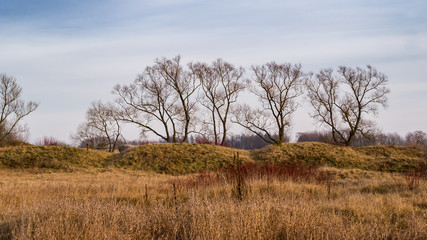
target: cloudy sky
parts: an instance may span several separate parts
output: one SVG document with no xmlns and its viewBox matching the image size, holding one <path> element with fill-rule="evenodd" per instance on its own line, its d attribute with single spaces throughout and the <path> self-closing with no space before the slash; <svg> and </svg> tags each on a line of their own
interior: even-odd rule
<svg viewBox="0 0 427 240">
<path fill-rule="evenodd" d="M 389 96 L 389 107 L 381 112 L 377 119 L 379 127 L 386 132 L 397 132 L 403 135 L 410 131 L 418 130 L 427 131 L 427 4 L 426 0 L 324 0 L 292 1 L 218 0 L 214 1 L 192 0 L 158 0 L 154 1 L 134 0 L 70 0 L 66 1 L 50 0 L 0 0 L 0 72 L 15 77 L 24 90 L 23 98 L 40 102 L 40 107 L 24 120 L 30 128 L 30 140 L 34 142 L 46 135 L 71 143 L 69 136 L 84 119 L 85 112 L 92 101 L 100 99 L 106 101 L 115 99 L 111 94 L 112 87 L 118 83 L 127 84 L 157 57 L 173 57 L 180 53 L 185 61 L 211 61 L 219 57 L 234 64 L 246 67 L 271 61 L 301 63 L 305 72 L 315 72 L 323 68 L 345 65 L 353 67 L 371 65 L 389 76 L 389 86 L 392 92 Z M 304 104 L 294 117 L 293 134 L 300 131 L 317 129 L 308 115 L 310 108 Z M 125 137 L 132 139 L 139 136 L 134 129 L 128 127 Z"/>
</svg>

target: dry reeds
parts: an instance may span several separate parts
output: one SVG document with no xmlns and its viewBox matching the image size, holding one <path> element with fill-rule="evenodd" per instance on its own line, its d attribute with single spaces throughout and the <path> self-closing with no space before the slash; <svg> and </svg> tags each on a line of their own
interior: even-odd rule
<svg viewBox="0 0 427 240">
<path fill-rule="evenodd" d="M 333 188 L 328 190 L 326 182 L 320 177 L 307 180 L 297 177 L 282 177 L 285 166 L 246 166 L 242 163 L 241 170 L 247 190 L 240 202 L 235 195 L 235 178 L 228 177 L 229 172 L 236 170 L 230 169 L 217 172 L 177 177 L 133 171 L 80 172 L 70 173 L 35 174 L 18 171 L 1 171 L 0 179 L 0 239 L 427 239 L 427 221 L 427 190 L 425 181 L 420 180 L 419 187 L 413 190 L 399 188 L 393 184 L 392 178 L 405 181 L 403 176 L 384 174 L 368 178 L 342 178 L 334 180 L 335 184 Z M 265 169 L 262 175 L 253 169 Z M 312 169 L 311 173 L 324 171 L 321 169 Z M 342 171 L 338 169 L 328 169 L 337 172 Z M 376 191 L 385 187 L 387 191 Z M 275 174 L 266 175 L 268 171 Z"/>
</svg>

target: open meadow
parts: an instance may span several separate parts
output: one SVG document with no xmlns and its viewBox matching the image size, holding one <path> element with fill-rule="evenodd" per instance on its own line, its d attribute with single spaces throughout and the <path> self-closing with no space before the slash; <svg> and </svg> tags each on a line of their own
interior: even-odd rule
<svg viewBox="0 0 427 240">
<path fill-rule="evenodd" d="M 0 239 L 427 239 L 427 185 L 424 171 L 417 169 L 405 173 L 364 169 L 365 165 L 360 162 L 358 167 L 339 168 L 326 163 L 319 166 L 296 163 L 283 164 L 285 151 L 277 153 L 280 149 L 270 149 L 270 154 L 276 154 L 275 162 L 259 162 L 261 152 L 241 152 L 240 162 L 229 155 L 229 166 L 225 162 L 216 166 L 212 159 L 186 163 L 194 167 L 193 173 L 183 174 L 182 160 L 168 164 L 174 172 L 168 174 L 169 168 L 158 168 L 143 157 L 152 146 L 146 146 L 121 154 L 122 158 L 133 154 L 139 156 L 139 165 L 129 160 L 121 161 L 117 155 L 105 156 L 104 165 L 98 162 L 90 166 L 74 163 L 62 168 L 61 161 L 57 160 L 52 166 L 38 162 L 38 167 L 30 166 L 36 157 L 29 158 L 21 168 L 4 167 L 7 159 L 11 162 L 11 154 L 0 151 L 1 166 L 0 175 Z M 407 150 L 402 148 L 387 153 L 390 160 Z M 185 151 L 189 152 L 216 146 L 188 146 Z M 354 149 L 342 148 L 348 152 L 336 154 L 348 157 Z M 313 145 L 289 145 L 294 148 L 317 147 Z M 236 150 L 223 148 L 217 151 L 226 154 Z M 333 157 L 317 156 L 327 162 L 332 163 Z M 156 149 L 157 159 L 166 154 Z M 291 159 L 300 159 L 297 154 Z M 25 152 L 37 151 L 29 148 Z M 304 158 L 311 158 L 307 152 Z"/>
</svg>

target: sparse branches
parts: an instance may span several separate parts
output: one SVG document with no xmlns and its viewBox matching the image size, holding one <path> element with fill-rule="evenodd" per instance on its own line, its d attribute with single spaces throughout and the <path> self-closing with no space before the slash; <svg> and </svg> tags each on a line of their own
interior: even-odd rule
<svg viewBox="0 0 427 240">
<path fill-rule="evenodd" d="M 88 125 L 96 132 L 100 135 L 106 139 L 108 147 L 108 151 L 112 152 L 117 149 L 117 145 L 121 137 L 121 131 L 122 129 L 119 120 L 118 113 L 117 115 L 118 110 L 113 104 L 109 103 L 105 104 L 100 101 L 95 101 L 97 102 L 93 102 L 87 112 L 86 117 Z"/>
<path fill-rule="evenodd" d="M 268 143 L 274 143 L 275 135 L 271 134 L 269 130 L 274 128 L 274 121 L 267 115 L 265 113 L 262 109 L 252 109 L 247 105 L 239 105 L 234 111 L 234 115 L 236 119 L 235 123 L 237 123 L 256 135 L 263 140 Z"/>
<path fill-rule="evenodd" d="M 220 140 L 220 144 L 225 146 L 228 128 L 228 121 L 231 108 L 231 105 L 236 102 L 239 92 L 244 89 L 244 85 L 241 80 L 244 70 L 242 67 L 236 68 L 231 64 L 220 59 L 218 59 L 210 65 L 203 63 L 196 63 L 194 64 L 190 63 L 189 66 L 194 76 L 200 80 L 203 93 L 203 99 L 200 103 L 208 110 L 210 117 L 209 123 L 213 132 L 214 143 L 218 144 Z M 220 139 L 219 139 L 222 134 L 221 141 Z"/>
<path fill-rule="evenodd" d="M 387 76 L 368 65 L 366 69 L 358 68 L 354 69 L 344 66 L 340 66 L 335 74 L 332 69 L 323 70 L 306 81 L 307 96 L 315 111 L 311 115 L 315 120 L 322 124 L 326 124 L 331 130 L 332 136 L 336 143 L 342 143 L 350 146 L 356 135 L 368 137 L 374 132 L 374 123 L 366 117 L 378 114 L 378 105 L 387 106 L 387 94 L 391 91 L 386 87 L 387 81 Z"/>
<path fill-rule="evenodd" d="M 166 142 L 186 142 L 192 126 L 191 121 L 195 108 L 196 100 L 194 96 L 199 85 L 195 78 L 189 73 L 185 71 L 181 65 L 179 56 L 172 59 L 157 59 L 154 65 L 146 67 L 143 73 L 139 74 L 133 84 L 127 85 L 116 85 L 113 90 L 113 94 L 118 96 L 117 102 L 120 107 L 119 115 L 121 120 L 138 125 L 141 129 L 142 134 L 149 132 L 159 137 Z M 161 125 L 160 129 L 154 127 L 156 123 Z"/>
<path fill-rule="evenodd" d="M 427 146 L 427 133 L 426 133 L 422 131 L 418 130 L 413 132 L 408 133 L 405 137 L 406 141 L 406 144 L 412 145 L 410 144 L 416 145 Z"/>
<path fill-rule="evenodd" d="M 327 125 L 331 128 L 331 134 L 334 141 L 338 143 L 338 138 L 343 138 L 342 134 L 341 136 L 336 136 L 342 133 L 338 130 L 341 126 L 339 121 L 335 115 L 336 109 L 336 103 L 338 98 L 339 88 L 339 82 L 334 78 L 332 69 L 326 69 L 320 71 L 315 78 L 309 77 L 306 81 L 307 95 L 310 102 L 314 109 L 314 111 L 310 116 L 318 121 Z"/>
<path fill-rule="evenodd" d="M 285 141 L 285 130 L 290 126 L 291 116 L 296 110 L 298 106 L 296 98 L 301 95 L 301 86 L 303 74 L 301 70 L 301 65 L 292 65 L 288 63 L 282 64 L 273 62 L 258 66 L 252 66 L 253 79 L 253 83 L 250 87 L 251 92 L 258 96 L 262 105 L 262 109 L 252 110 L 248 107 L 241 107 L 236 115 L 236 122 L 243 127 L 261 137 L 266 141 L 270 143 L 280 144 Z"/>
<path fill-rule="evenodd" d="M 32 112 L 36 110 L 39 104 L 32 101 L 25 103 L 21 98 L 22 88 L 16 83 L 16 79 L 3 74 L 1 74 L 0 87 L 0 143 L 4 143 L 9 138 L 20 134 L 21 133 L 25 132 L 25 128 L 20 126 L 19 123 L 21 120 Z"/>
<path fill-rule="evenodd" d="M 84 144 L 88 148 L 95 148 L 95 141 L 98 139 L 103 139 L 108 147 L 108 152 L 113 152 L 117 147 L 119 141 L 121 137 L 121 129 L 120 120 L 117 113 L 118 112 L 117 108 L 113 105 L 109 103 L 105 104 L 100 101 L 97 101 L 92 103 L 86 114 L 86 122 L 80 125 L 79 126 L 76 134 L 72 138 Z"/>
<path fill-rule="evenodd" d="M 182 126 L 179 126 L 181 131 L 175 133 L 180 134 L 180 139 L 177 141 L 187 142 L 189 133 L 191 133 L 191 121 L 192 115 L 195 111 L 196 99 L 193 97 L 200 84 L 195 76 L 190 72 L 184 70 L 181 64 L 181 58 L 179 55 L 172 59 L 165 59 L 167 58 L 157 59 L 155 62 L 164 81 L 173 91 L 168 93 L 173 95 L 176 99 L 177 103 L 175 107 L 178 114 L 178 123 Z"/>
<path fill-rule="evenodd" d="M 91 148 L 95 148 L 95 142 L 98 137 L 99 137 L 92 127 L 86 122 L 79 124 L 76 133 L 71 135 L 71 139 L 72 139 L 77 142 L 83 144 L 87 149 Z"/>
</svg>

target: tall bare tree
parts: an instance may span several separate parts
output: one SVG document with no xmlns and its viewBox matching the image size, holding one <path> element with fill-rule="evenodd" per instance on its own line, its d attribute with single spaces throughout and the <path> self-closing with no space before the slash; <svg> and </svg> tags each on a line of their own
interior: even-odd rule
<svg viewBox="0 0 427 240">
<path fill-rule="evenodd" d="M 38 103 L 31 101 L 25 103 L 21 98 L 22 89 L 17 83 L 15 78 L 8 76 L 4 74 L 1 74 L 0 77 L 1 78 L 0 83 L 0 144 L 2 144 L 12 136 L 16 136 L 23 132 L 25 132 L 25 128 L 19 125 L 19 123 L 21 120 L 32 112 L 36 110 L 39 105 Z"/>
<path fill-rule="evenodd" d="M 253 83 L 250 88 L 253 93 L 257 95 L 262 105 L 262 108 L 253 110 L 248 106 L 242 106 L 235 111 L 236 118 L 235 122 L 250 131 L 256 134 L 267 142 L 271 143 L 280 144 L 286 141 L 285 136 L 287 127 L 290 126 L 291 116 L 296 110 L 298 105 L 296 98 L 301 95 L 301 88 L 303 73 L 301 70 L 301 65 L 293 65 L 288 63 L 280 64 L 273 62 L 258 66 L 252 66 L 253 79 Z"/>
<path fill-rule="evenodd" d="M 150 132 L 168 142 L 187 142 L 192 126 L 192 118 L 196 103 L 195 94 L 194 94 L 199 86 L 197 79 L 182 67 L 180 55 L 172 59 L 156 59 L 154 65 L 146 67 L 143 73 L 139 74 L 133 84 L 127 85 L 116 85 L 113 91 L 118 97 L 117 102 L 120 106 L 121 120 L 138 125 L 141 129 L 143 134 Z"/>
<path fill-rule="evenodd" d="M 244 85 L 241 80 L 244 70 L 242 67 L 236 68 L 231 64 L 220 59 L 218 59 L 210 65 L 203 63 L 188 64 L 193 73 L 200 81 L 203 92 L 203 99 L 201 103 L 208 111 L 210 116 L 210 120 L 208 123 L 211 127 L 213 133 L 214 143 L 218 145 L 219 139 L 221 145 L 225 145 L 227 136 L 228 122 L 230 113 L 231 105 L 236 102 L 239 92 L 244 89 Z M 218 138 L 222 135 L 221 140 Z"/>
<path fill-rule="evenodd" d="M 184 70 L 181 64 L 181 58 L 179 55 L 172 59 L 168 59 L 164 58 L 155 61 L 160 71 L 160 75 L 164 78 L 166 84 L 174 90 L 170 93 L 177 99 L 178 104 L 175 105 L 179 118 L 177 119 L 181 125 L 181 134 L 182 136 L 180 141 L 184 142 L 188 142 L 188 137 L 191 132 L 190 128 L 194 126 L 191 125 L 192 114 L 194 113 L 197 100 L 194 96 L 196 91 L 200 85 L 196 78 L 193 74 L 188 71 Z"/>
<path fill-rule="evenodd" d="M 86 111 L 86 122 L 79 125 L 78 129 L 76 134 L 72 136 L 73 139 L 85 144 L 87 148 L 94 147 L 96 140 L 102 139 L 108 147 L 108 152 L 114 152 L 115 149 L 117 149 L 119 141 L 122 136 L 122 129 L 118 115 L 118 110 L 113 104 L 109 103 L 103 103 L 100 101 L 96 101 L 91 104 L 90 108 Z"/>
<path fill-rule="evenodd" d="M 331 130 L 332 137 L 336 143 L 341 143 L 350 146 L 356 135 L 367 137 L 375 130 L 374 124 L 368 116 L 377 114 L 379 105 L 387 107 L 387 94 L 391 91 L 386 87 L 388 80 L 387 76 L 368 65 L 366 69 L 358 68 L 355 69 L 344 66 L 340 66 L 336 72 L 331 69 L 322 70 L 317 74 L 306 80 L 306 84 L 307 96 L 315 111 L 310 116 L 320 123 L 327 125 Z"/>
</svg>

